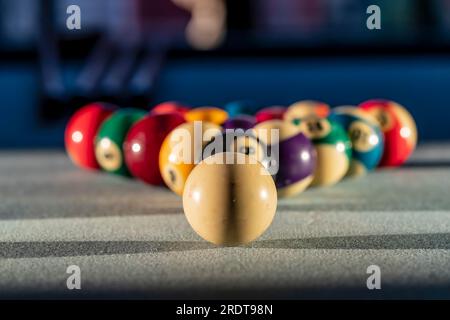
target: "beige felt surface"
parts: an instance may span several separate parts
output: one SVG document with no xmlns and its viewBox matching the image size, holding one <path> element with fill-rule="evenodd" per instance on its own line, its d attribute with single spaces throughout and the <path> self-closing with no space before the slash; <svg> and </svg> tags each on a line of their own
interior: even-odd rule
<svg viewBox="0 0 450 320">
<path fill-rule="evenodd" d="M 76 297 L 151 298 L 345 298 L 353 297 L 362 298 L 450 298 L 450 144 L 430 144 L 420 146 L 408 165 L 400 169 L 379 171 L 361 179 L 345 181 L 333 187 L 309 190 L 295 198 L 281 200 L 273 224 L 263 236 L 251 245 L 237 248 L 218 248 L 203 241 L 192 231 L 183 214 L 180 198 L 163 188 L 151 187 L 135 181 L 93 172 L 85 172 L 75 168 L 61 151 L 4 151 L 0 153 L 0 298 L 72 298 Z M 371 291 L 366 288 L 367 266 L 377 264 L 382 271 L 382 290 Z M 81 290 L 71 291 L 66 288 L 66 268 L 73 263 L 81 268 Z"/>
</svg>

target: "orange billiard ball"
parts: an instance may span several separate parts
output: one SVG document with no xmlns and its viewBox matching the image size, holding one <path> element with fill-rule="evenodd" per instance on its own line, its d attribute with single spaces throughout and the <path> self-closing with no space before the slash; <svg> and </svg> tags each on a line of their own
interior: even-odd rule
<svg viewBox="0 0 450 320">
<path fill-rule="evenodd" d="M 190 122 L 197 121 L 206 121 L 218 125 L 222 125 L 228 118 L 228 114 L 225 110 L 215 107 L 198 107 L 191 110 L 185 113 L 185 117 L 186 121 Z"/>
<path fill-rule="evenodd" d="M 87 105 L 79 109 L 70 119 L 65 130 L 65 148 L 68 155 L 75 165 L 85 169 L 99 169 L 100 167 L 96 159 L 95 152 L 95 137 L 101 125 L 114 111 L 116 107 L 107 103 L 95 102 Z"/>
<path fill-rule="evenodd" d="M 402 106 L 395 102 L 387 100 L 369 100 L 359 105 L 359 107 L 375 117 L 379 124 L 384 135 L 384 151 L 379 166 L 399 166 L 405 162 L 410 156 L 416 147 L 418 134 L 416 125 L 414 120 L 410 113 Z"/>
<path fill-rule="evenodd" d="M 221 127 L 213 123 L 202 121 L 195 121 L 182 124 L 175 128 L 163 141 L 159 154 L 159 167 L 161 175 L 166 185 L 174 192 L 179 195 L 182 195 L 185 183 L 190 173 L 193 169 L 203 158 L 203 148 L 214 139 L 214 137 L 222 134 Z"/>
</svg>

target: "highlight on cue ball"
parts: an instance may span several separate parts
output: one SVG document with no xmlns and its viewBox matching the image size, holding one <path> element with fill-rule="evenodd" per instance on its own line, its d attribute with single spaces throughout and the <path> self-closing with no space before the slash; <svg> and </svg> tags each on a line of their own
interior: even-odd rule
<svg viewBox="0 0 450 320">
<path fill-rule="evenodd" d="M 240 154 L 240 159 L 244 158 L 245 162 L 237 161 L 238 153 L 230 152 L 226 152 L 213 155 L 199 163 L 193 170 L 187 179 L 183 194 L 183 206 L 185 215 L 189 223 L 196 233 L 204 239 L 216 245 L 230 246 L 246 244 L 261 236 L 271 224 L 277 208 L 277 191 L 272 177 L 260 163 L 254 162 L 246 155 Z M 229 158 L 233 159 L 231 164 Z"/>
</svg>

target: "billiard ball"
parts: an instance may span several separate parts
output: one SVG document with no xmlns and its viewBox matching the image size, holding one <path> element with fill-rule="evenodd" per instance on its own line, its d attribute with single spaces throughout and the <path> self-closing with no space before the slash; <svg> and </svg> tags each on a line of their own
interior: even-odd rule
<svg viewBox="0 0 450 320">
<path fill-rule="evenodd" d="M 144 117 L 135 123 L 128 132 L 123 146 L 124 150 L 126 164 L 132 176 L 152 185 L 158 185 L 163 183 L 159 168 L 159 154 L 161 146 L 164 140 L 169 133 L 178 126 L 185 122 L 184 117 L 179 113 L 162 113 L 160 114 L 151 114 Z"/>
<path fill-rule="evenodd" d="M 200 121 L 205 121 L 213 123 L 218 125 L 222 125 L 228 118 L 228 114 L 226 111 L 216 107 L 199 107 L 190 110 L 185 114 L 185 118 L 187 122 Z"/>
<path fill-rule="evenodd" d="M 109 118 L 104 121 L 98 131 L 95 141 L 95 152 L 96 158 L 102 169 L 107 172 L 124 176 L 128 176 L 129 172 L 124 161 L 123 146 L 127 132 L 132 125 L 143 117 L 146 113 L 145 111 L 137 109 L 128 108 L 126 109 L 121 109 L 113 113 Z"/>
<path fill-rule="evenodd" d="M 240 100 L 242 101 L 235 101 L 227 103 L 224 108 L 227 113 L 228 113 L 229 117 L 234 117 L 242 115 L 250 115 L 254 114 L 257 108 L 256 104 L 254 102 L 245 100 Z"/>
<path fill-rule="evenodd" d="M 179 195 L 182 195 L 185 183 L 190 173 L 193 169 L 202 159 L 203 148 L 216 136 L 222 133 L 221 127 L 213 123 L 202 121 L 195 121 L 182 124 L 175 128 L 164 140 L 159 153 L 159 167 L 161 175 L 166 185 L 174 192 Z"/>
<path fill-rule="evenodd" d="M 243 163 L 234 160 L 230 163 L 226 163 L 226 160 L 235 157 L 238 153 L 218 153 L 204 160 L 194 168 L 187 180 L 183 195 L 183 204 L 184 212 L 188 222 L 197 234 L 204 239 L 216 245 L 230 246 L 246 244 L 258 238 L 271 224 L 275 214 L 277 205 L 277 193 L 275 185 L 270 175 L 260 163 L 250 163 L 250 159 L 245 159 Z"/>
<path fill-rule="evenodd" d="M 256 123 L 256 121 L 255 117 L 248 115 L 239 115 L 232 118 L 230 118 L 225 121 L 222 126 L 225 129 L 242 129 L 245 131 L 250 129 L 253 128 Z"/>
<path fill-rule="evenodd" d="M 311 115 L 301 119 L 294 119 L 293 122 L 297 124 L 303 133 L 311 140 L 315 147 L 317 154 L 317 164 L 314 174 L 314 178 L 311 184 L 313 186 L 330 186 L 340 181 L 347 173 L 350 167 L 351 155 L 351 143 L 347 133 L 343 127 L 338 123 L 330 118 L 327 118 Z"/>
<path fill-rule="evenodd" d="M 331 119 L 342 125 L 343 128 L 348 132 L 352 145 L 352 158 L 347 176 L 360 176 L 365 174 L 370 171 L 374 170 L 380 161 L 383 153 L 384 144 L 383 135 L 378 124 L 375 120 L 362 110 L 353 106 L 342 106 L 334 108 L 330 116 Z"/>
<path fill-rule="evenodd" d="M 260 110 L 255 114 L 255 116 L 257 123 L 261 123 L 265 121 L 273 120 L 278 119 L 283 119 L 284 115 L 285 111 L 286 113 L 287 108 L 282 106 L 270 106 L 272 107 L 267 107 Z"/>
<path fill-rule="evenodd" d="M 100 168 L 95 157 L 94 144 L 95 137 L 100 126 L 107 117 L 109 117 L 116 108 L 115 106 L 99 102 L 86 105 L 77 111 L 70 119 L 65 130 L 65 148 L 68 155 L 75 165 L 85 169 L 98 169 Z"/>
<path fill-rule="evenodd" d="M 330 108 L 328 104 L 322 102 L 310 100 L 303 100 L 290 105 L 284 115 L 284 119 L 287 121 L 299 121 L 304 118 L 310 116 L 317 116 L 323 118 L 328 116 L 330 112 Z"/>
<path fill-rule="evenodd" d="M 379 165 L 383 167 L 395 166 L 399 166 L 407 160 L 414 150 L 417 142 L 417 130 L 415 122 L 410 113 L 402 106 L 395 102 L 387 100 L 369 100 L 359 105 L 360 108 L 373 115 L 378 121 L 384 136 L 384 151 Z"/>
<path fill-rule="evenodd" d="M 268 165 L 268 161 L 267 156 L 268 152 L 265 144 L 259 141 L 253 131 L 245 131 L 241 129 L 235 130 L 227 130 L 221 135 L 216 137 L 203 148 L 203 159 L 215 154 L 225 152 L 232 152 L 248 156 L 252 160 L 260 162 L 264 166 Z"/>
<path fill-rule="evenodd" d="M 313 145 L 309 139 L 302 133 L 298 127 L 288 122 L 280 120 L 270 120 L 257 125 L 254 129 L 259 140 L 269 146 L 271 156 L 278 154 L 278 159 L 266 165 L 267 169 L 274 174 L 275 184 L 277 188 L 279 197 L 286 197 L 295 195 L 301 192 L 307 188 L 313 180 L 313 176 L 316 165 L 316 152 Z M 273 140 L 272 132 L 278 132 L 278 140 Z M 272 166 L 276 166 L 276 171 L 272 171 Z"/>
<path fill-rule="evenodd" d="M 151 110 L 151 114 L 175 113 L 179 113 L 179 114 L 183 115 L 190 110 L 190 108 L 178 102 L 172 101 L 167 101 L 169 102 L 164 102 L 157 105 Z"/>
</svg>

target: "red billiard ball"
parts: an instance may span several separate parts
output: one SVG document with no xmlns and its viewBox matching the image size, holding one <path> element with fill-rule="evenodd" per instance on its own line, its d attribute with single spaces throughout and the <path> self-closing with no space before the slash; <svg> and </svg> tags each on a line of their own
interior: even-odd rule
<svg viewBox="0 0 450 320">
<path fill-rule="evenodd" d="M 95 137 L 99 128 L 105 119 L 111 115 L 116 108 L 115 106 L 108 104 L 98 102 L 86 105 L 77 111 L 70 119 L 66 127 L 65 134 L 65 145 L 66 151 L 74 164 L 82 168 L 89 169 L 100 169 L 99 165 L 96 159 L 94 147 L 95 141 Z"/>
<path fill-rule="evenodd" d="M 279 120 L 283 119 L 284 115 L 285 111 L 286 113 L 287 108 L 282 106 L 270 106 L 272 107 L 267 107 L 260 110 L 255 114 L 256 119 L 257 123 L 260 123 L 271 120 Z"/>
<path fill-rule="evenodd" d="M 178 113 L 164 113 L 160 114 L 151 114 L 136 122 L 130 129 L 127 135 L 124 145 L 125 162 L 131 174 L 135 177 L 149 184 L 158 185 L 163 183 L 159 168 L 159 154 L 162 143 L 168 134 L 179 125 L 185 122 L 184 117 Z"/>
<path fill-rule="evenodd" d="M 415 122 L 410 113 L 402 106 L 396 102 L 385 100 L 368 100 L 358 106 L 376 118 L 383 132 L 385 145 L 382 157 L 379 166 L 399 166 L 407 160 L 414 150 L 417 142 L 417 130 Z"/>
<path fill-rule="evenodd" d="M 159 104 L 154 107 L 151 111 L 152 114 L 176 113 L 183 115 L 188 112 L 190 108 L 180 103 L 173 101 L 167 101 L 169 102 L 164 102 Z"/>
</svg>

